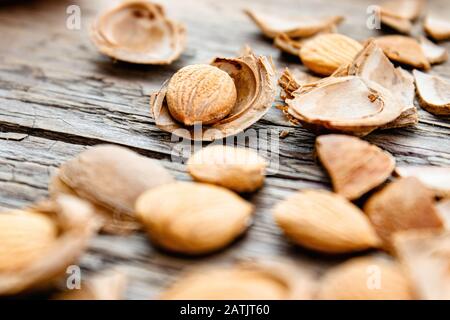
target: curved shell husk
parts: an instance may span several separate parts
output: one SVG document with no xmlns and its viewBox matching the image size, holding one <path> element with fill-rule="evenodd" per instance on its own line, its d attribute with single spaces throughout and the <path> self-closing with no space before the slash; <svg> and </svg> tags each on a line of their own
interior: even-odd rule
<svg viewBox="0 0 450 320">
<path fill-rule="evenodd" d="M 265 13 L 247 9 L 244 11 L 254 23 L 258 26 L 266 37 L 273 38 L 282 33 L 292 38 L 299 38 L 310 37 L 318 33 L 332 28 L 344 20 L 343 16 L 315 17 L 282 17 L 270 15 Z"/>
<path fill-rule="evenodd" d="M 382 11 L 380 13 L 380 19 L 383 25 L 387 26 L 401 33 L 406 34 L 410 34 L 412 30 L 413 26 L 413 25 L 410 20 L 393 16 Z"/>
<path fill-rule="evenodd" d="M 188 272 L 169 287 L 166 291 L 161 294 L 159 298 L 163 300 L 178 300 L 182 299 L 197 300 L 305 300 L 312 299 L 316 289 L 316 286 L 313 280 L 313 275 L 285 261 L 259 260 L 261 261 L 251 261 L 241 262 L 233 266 L 223 266 L 219 268 L 204 267 L 198 270 Z"/>
<path fill-rule="evenodd" d="M 335 192 L 351 200 L 357 199 L 369 191 L 383 183 L 391 174 L 395 166 L 395 160 L 393 156 L 374 145 L 352 136 L 331 134 L 333 135 L 322 135 L 316 139 L 316 147 L 317 153 L 321 162 L 331 177 Z"/>
<path fill-rule="evenodd" d="M 343 77 L 330 77 L 302 87 L 293 93 L 294 98 L 286 100 L 289 114 L 300 121 L 306 127 L 319 132 L 324 130 L 354 134 L 360 136 L 366 135 L 377 128 L 394 120 L 402 113 L 402 106 L 394 96 L 386 89 L 374 82 L 357 76 L 347 76 Z M 353 92 L 350 97 L 346 92 Z"/>
<path fill-rule="evenodd" d="M 445 80 L 439 76 L 431 75 L 416 70 L 413 71 L 419 100 L 421 107 L 431 113 L 438 115 L 450 115 L 450 82 Z"/>
<path fill-rule="evenodd" d="M 99 222 L 93 213 L 91 206 L 86 202 L 70 196 L 59 196 L 52 200 L 47 200 L 37 204 L 24 210 L 33 213 L 42 214 L 51 218 L 58 231 L 57 237 L 50 244 L 45 251 L 28 264 L 14 270 L 8 271 L 0 272 L 0 296 L 5 296 L 12 295 L 45 289 L 54 285 L 65 273 L 68 266 L 74 263 L 86 248 L 91 237 L 95 235 L 99 226 Z"/>
<path fill-rule="evenodd" d="M 379 257 L 371 257 L 369 256 L 350 259 L 327 272 L 320 283 L 317 298 L 321 300 L 409 300 L 414 299 L 414 294 L 409 279 L 398 263 Z"/>
<path fill-rule="evenodd" d="M 432 42 L 425 37 L 421 36 L 419 40 L 421 46 L 424 53 L 430 64 L 437 64 L 442 63 L 448 60 L 448 52 L 446 48 L 437 45 Z"/>
<path fill-rule="evenodd" d="M 93 24 L 90 33 L 91 39 L 100 52 L 110 57 L 115 59 L 132 63 L 145 64 L 170 64 L 180 56 L 185 47 L 186 37 L 186 32 L 184 26 L 179 23 L 166 18 L 163 8 L 159 5 L 145 0 L 134 0 L 132 1 L 126 1 L 111 9 L 101 14 Z"/>
<path fill-rule="evenodd" d="M 418 299 L 431 300 L 450 300 L 450 272 L 449 268 L 450 256 L 450 232 L 417 231 L 401 232 L 394 237 L 395 251 L 408 276 L 411 280 L 414 291 Z"/>
<path fill-rule="evenodd" d="M 432 16 L 427 16 L 424 22 L 424 29 L 427 34 L 435 40 L 440 41 L 450 39 L 450 21 L 438 17 Z"/>
<path fill-rule="evenodd" d="M 402 107 L 402 112 L 399 117 L 393 121 L 382 126 L 381 129 L 386 129 L 402 127 L 411 125 L 415 125 L 418 121 L 418 115 L 416 107 L 414 105 L 415 92 L 414 79 L 409 73 L 399 67 L 395 68 L 380 48 L 376 44 L 373 40 L 369 40 L 362 51 L 356 56 L 353 62 L 337 71 L 333 76 L 347 76 L 352 75 L 361 77 L 375 82 L 391 92 L 398 100 Z"/>
<path fill-rule="evenodd" d="M 140 228 L 135 219 L 134 210 L 134 204 L 139 195 L 145 191 L 154 187 L 175 181 L 170 173 L 154 160 L 142 156 L 132 151 L 122 147 L 111 145 L 99 145 L 86 150 L 73 159 L 68 161 L 61 166 L 58 173 L 53 179 L 49 189 L 52 195 L 63 194 L 72 194 L 87 200 L 93 204 L 95 212 L 102 218 L 104 224 L 103 231 L 113 233 L 126 233 Z"/>
<path fill-rule="evenodd" d="M 417 19 L 420 15 L 425 5 L 425 0 L 388 0 L 383 2 L 380 6 L 380 10 L 382 14 L 388 15 L 394 17 L 402 19 L 413 20 Z"/>
<path fill-rule="evenodd" d="M 195 140 L 211 141 L 240 133 L 264 116 L 275 100 L 276 91 L 274 67 L 271 60 L 263 56 L 258 57 L 251 52 L 247 51 L 245 55 L 237 58 L 215 58 L 211 64 L 228 73 L 234 81 L 237 92 L 237 100 L 235 105 L 231 112 L 223 119 L 207 126 L 185 126 L 175 120 L 169 112 L 166 100 L 167 81 L 163 86 L 159 92 L 152 95 L 150 102 L 151 110 L 157 126 L 162 130 L 172 133 L 180 137 Z"/>
<path fill-rule="evenodd" d="M 424 166 L 401 166 L 397 167 L 395 171 L 398 176 L 403 177 L 414 177 L 418 179 L 425 185 L 429 188 L 432 189 L 437 197 L 450 197 L 450 167 Z"/>
<path fill-rule="evenodd" d="M 421 46 L 417 40 L 413 38 L 405 36 L 397 35 L 388 35 L 386 36 L 382 36 L 374 39 L 375 43 L 382 49 L 387 57 L 391 60 L 399 63 L 408 65 L 412 67 L 426 70 L 430 69 L 430 64 L 423 51 Z"/>
<path fill-rule="evenodd" d="M 189 182 L 176 182 L 149 190 L 141 195 L 136 202 L 136 213 L 154 243 L 169 251 L 193 255 L 206 254 L 223 248 L 231 243 L 247 230 L 252 221 L 253 205 L 246 201 L 230 190 L 212 184 Z"/>
</svg>

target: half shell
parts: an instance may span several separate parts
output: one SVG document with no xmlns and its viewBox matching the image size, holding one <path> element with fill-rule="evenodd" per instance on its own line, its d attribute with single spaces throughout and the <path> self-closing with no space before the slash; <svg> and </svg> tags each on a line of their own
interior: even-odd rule
<svg viewBox="0 0 450 320">
<path fill-rule="evenodd" d="M 274 38 L 278 35 L 282 33 L 292 38 L 309 37 L 314 35 L 322 31 L 329 29 L 342 22 L 344 18 L 342 16 L 318 17 L 286 17 L 276 16 L 261 12 L 248 9 L 244 11 L 256 25 L 260 28 L 264 35 L 270 38 Z"/>
<path fill-rule="evenodd" d="M 91 28 L 91 39 L 101 53 L 118 60 L 142 64 L 170 64 L 180 56 L 185 46 L 185 30 L 184 26 L 165 17 L 164 9 L 159 5 L 145 0 L 133 0 L 131 1 L 125 1 L 117 6 L 101 14 L 93 24 Z"/>
<path fill-rule="evenodd" d="M 438 76 L 427 74 L 414 69 L 414 74 L 417 91 L 419 100 L 421 107 L 431 113 L 438 115 L 450 115 L 450 82 L 449 82 Z"/>
<path fill-rule="evenodd" d="M 51 195 L 64 194 L 72 194 L 87 200 L 93 204 L 96 212 L 104 219 L 104 231 L 115 233 L 121 233 L 130 231 L 140 228 L 134 217 L 134 203 L 138 196 L 145 191 L 154 187 L 175 181 L 170 173 L 154 160 L 141 156 L 134 152 L 122 147 L 111 145 L 99 145 L 84 151 L 75 158 L 64 163 L 50 186 Z"/>
<path fill-rule="evenodd" d="M 402 106 L 389 90 L 372 81 L 355 76 L 347 76 L 345 77 L 331 77 L 302 87 L 293 93 L 294 98 L 285 100 L 288 106 L 288 113 L 307 127 L 317 131 L 326 130 L 353 134 L 361 136 L 366 135 L 377 128 L 394 120 L 402 113 Z M 352 91 L 352 95 L 345 94 Z"/>
<path fill-rule="evenodd" d="M 235 105 L 231 112 L 223 119 L 207 126 L 185 126 L 175 120 L 169 112 L 166 100 L 167 81 L 163 86 L 159 92 L 152 95 L 150 102 L 151 110 L 157 126 L 162 130 L 169 132 L 181 137 L 193 140 L 198 140 L 211 141 L 215 139 L 221 139 L 241 132 L 256 122 L 268 111 L 275 99 L 276 91 L 274 66 L 270 60 L 263 56 L 258 57 L 251 52 L 246 52 L 246 54 L 237 58 L 215 58 L 210 64 L 228 73 L 234 81 L 237 92 L 237 100 Z"/>
<path fill-rule="evenodd" d="M 440 41 L 450 39 L 450 21 L 442 19 L 437 17 L 431 16 L 427 16 L 424 22 L 424 29 L 427 34 L 434 39 L 438 41 Z"/>
<path fill-rule="evenodd" d="M 48 242 L 44 250 L 34 250 L 28 254 L 32 255 L 39 253 L 26 263 L 24 263 L 13 270 L 0 270 L 0 296 L 11 295 L 43 289 L 52 286 L 65 273 L 68 266 L 74 263 L 86 248 L 91 237 L 97 232 L 99 225 L 97 218 L 94 216 L 92 208 L 88 203 L 70 196 L 60 196 L 52 200 L 48 200 L 24 210 L 34 215 L 42 215 L 51 219 L 57 231 L 55 238 Z M 25 233 L 21 236 L 30 241 L 37 241 L 30 233 Z M 14 230 L 10 230 L 12 237 L 15 233 L 16 237 L 20 231 L 18 227 Z M 14 240 L 9 237 L 10 242 Z"/>
<path fill-rule="evenodd" d="M 315 290 L 315 286 L 311 275 L 288 263 L 275 262 L 271 261 L 259 261 L 257 262 L 245 262 L 232 266 L 218 268 L 204 267 L 203 270 L 198 270 L 188 273 L 173 284 L 160 296 L 160 299 L 169 300 L 178 300 L 182 299 L 195 300 L 301 300 L 312 299 Z"/>
</svg>

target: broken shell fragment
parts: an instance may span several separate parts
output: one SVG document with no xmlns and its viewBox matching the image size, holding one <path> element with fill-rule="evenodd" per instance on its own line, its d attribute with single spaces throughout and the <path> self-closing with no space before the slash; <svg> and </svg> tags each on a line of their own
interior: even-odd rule
<svg viewBox="0 0 450 320">
<path fill-rule="evenodd" d="M 450 82 L 445 80 L 439 76 L 431 75 L 421 72 L 415 69 L 413 73 L 414 74 L 417 91 L 420 104 L 422 108 L 433 114 L 438 115 L 450 115 Z"/>
<path fill-rule="evenodd" d="M 50 189 L 51 195 L 64 194 L 73 194 L 89 201 L 94 205 L 97 213 L 104 218 L 105 224 L 103 230 L 108 232 L 117 233 L 127 232 L 140 228 L 135 220 L 134 209 L 134 203 L 138 196 L 145 191 L 154 187 L 175 181 L 170 173 L 154 160 L 142 156 L 132 151 L 122 147 L 111 145 L 99 145 L 86 150 L 73 159 L 68 161 L 62 165 Z"/>
<path fill-rule="evenodd" d="M 404 34 L 408 34 L 412 31 L 413 25 L 410 20 L 393 16 L 382 11 L 380 13 L 380 17 L 381 23 L 399 32 Z"/>
<path fill-rule="evenodd" d="M 315 289 L 315 285 L 312 280 L 312 276 L 287 263 L 267 261 L 260 261 L 256 262 L 248 262 L 240 263 L 234 266 L 226 266 L 219 268 L 203 268 L 194 272 L 188 273 L 182 277 L 169 287 L 166 291 L 161 294 L 160 299 L 167 300 L 273 300 L 307 300 L 312 299 Z"/>
<path fill-rule="evenodd" d="M 184 26 L 178 23 L 166 18 L 163 8 L 159 5 L 145 0 L 133 0 L 126 1 L 111 9 L 101 14 L 93 24 L 91 30 L 91 40 L 100 52 L 112 58 L 123 61 L 142 64 L 169 64 L 178 58 L 184 49 L 186 36 Z"/>
<path fill-rule="evenodd" d="M 419 17 L 423 9 L 425 4 L 425 0 L 387 0 L 383 1 L 380 7 L 381 13 L 389 15 L 393 17 L 410 20 L 414 20 Z"/>
<path fill-rule="evenodd" d="M 148 191 L 141 195 L 136 202 L 136 211 L 144 227 L 155 244 L 170 251 L 192 255 L 209 253 L 220 249 L 228 245 L 246 230 L 250 224 L 252 217 L 253 206 L 234 193 L 222 187 L 202 183 L 184 182 L 177 182 L 158 187 Z"/>
<path fill-rule="evenodd" d="M 411 280 L 413 288 L 417 298 L 427 300 L 450 300 L 450 272 L 449 268 L 450 262 L 450 232 L 435 233 L 424 231 L 410 231 L 400 233 L 394 236 L 396 253 L 405 269 Z"/>
<path fill-rule="evenodd" d="M 276 205 L 273 211 L 276 222 L 288 237 L 297 244 L 307 248 L 327 253 L 345 253 L 364 250 L 379 246 L 379 240 L 368 219 L 360 209 L 341 196 L 324 190 L 304 190 L 298 192 L 292 196 Z"/>
<path fill-rule="evenodd" d="M 431 16 L 427 16 L 424 22 L 424 29 L 427 34 L 435 40 L 440 41 L 450 39 L 450 21 L 442 19 L 437 17 Z"/>
<path fill-rule="evenodd" d="M 403 108 L 396 98 L 386 89 L 372 81 L 355 76 L 347 76 L 345 77 L 331 77 L 302 87 L 293 93 L 294 97 L 286 100 L 289 115 L 299 120 L 304 126 L 315 131 L 333 131 L 361 136 L 366 135 L 376 129 L 396 119 L 401 113 Z M 345 94 L 352 91 L 352 95 Z"/>
<path fill-rule="evenodd" d="M 331 28 L 343 21 L 343 16 L 334 16 L 318 18 L 312 17 L 282 17 L 276 16 L 248 9 L 244 11 L 254 23 L 258 26 L 265 36 L 273 39 L 278 35 L 282 33 L 292 38 L 310 37 L 320 32 Z"/>
<path fill-rule="evenodd" d="M 341 34 L 330 33 L 316 36 L 302 45 L 300 52 L 300 57 L 304 65 L 315 73 L 326 76 L 329 76 L 341 66 L 352 62 L 352 61 L 358 53 L 363 47 L 359 42 Z"/>
<path fill-rule="evenodd" d="M 161 129 L 187 139 L 210 141 L 239 133 L 246 129 L 261 118 L 272 105 L 275 99 L 276 92 L 274 68 L 270 60 L 263 56 L 256 57 L 252 52 L 246 52 L 246 55 L 236 58 L 216 58 L 211 64 L 211 68 L 219 69 L 226 72 L 234 82 L 236 93 L 236 101 L 228 114 L 221 118 L 225 112 L 219 108 L 219 112 L 208 113 L 210 121 L 192 126 L 188 126 L 176 120 L 169 110 L 168 104 L 169 100 L 167 82 L 159 92 L 152 95 L 150 103 L 152 112 L 157 126 Z M 189 103 L 178 110 L 188 112 L 188 109 L 197 107 L 211 111 L 210 103 L 219 99 L 223 100 L 221 91 L 207 92 L 197 92 L 196 89 L 205 90 L 210 87 L 193 81 L 180 84 L 180 88 L 185 88 L 180 92 L 174 94 L 184 101 L 189 101 L 191 95 L 205 98 L 202 101 L 192 98 L 196 105 Z M 230 94 L 226 101 L 227 111 L 234 95 Z M 218 84 L 211 86 L 217 89 Z M 232 92 L 228 84 L 227 89 Z M 200 110 L 190 110 L 194 112 Z"/>
<path fill-rule="evenodd" d="M 399 265 L 396 263 L 385 259 L 373 257 L 363 257 L 352 259 L 332 269 L 326 273 L 320 284 L 317 297 L 318 299 L 327 300 L 410 300 L 414 298 L 410 282 Z"/>
<path fill-rule="evenodd" d="M 398 35 L 389 35 L 376 38 L 375 42 L 384 52 L 389 59 L 396 62 L 412 66 L 412 67 L 426 70 L 430 68 L 430 64 L 425 55 L 419 42 L 415 39 L 410 37 Z"/>
<path fill-rule="evenodd" d="M 121 300 L 124 298 L 124 294 L 127 282 L 127 278 L 125 274 L 116 270 L 109 270 L 90 277 L 82 283 L 80 290 L 69 290 L 61 293 L 52 298 L 55 300 Z"/>
<path fill-rule="evenodd" d="M 252 192 L 261 187 L 264 183 L 265 175 L 266 161 L 251 149 L 220 145 L 213 145 L 202 149 L 194 154 L 187 162 L 188 173 L 196 180 L 202 182 L 216 184 L 238 192 Z"/>
<path fill-rule="evenodd" d="M 401 177 L 414 177 L 420 180 L 424 185 L 433 190 L 433 191 L 437 197 L 450 197 L 450 167 L 421 166 L 400 166 L 395 169 L 396 174 Z"/>
<path fill-rule="evenodd" d="M 378 234 L 383 241 L 385 249 L 392 250 L 392 236 L 397 232 L 418 229 L 442 229 L 443 223 L 439 216 L 435 207 L 433 193 L 417 179 L 412 177 L 398 179 L 371 197 L 364 206 L 364 210 L 368 216 Z"/>
<path fill-rule="evenodd" d="M 88 203 L 70 196 L 60 196 L 52 200 L 48 200 L 37 204 L 32 207 L 17 211 L 7 212 L 0 215 L 0 222 L 1 236 L 6 238 L 1 241 L 2 245 L 0 251 L 0 296 L 5 296 L 44 289 L 53 286 L 65 272 L 67 267 L 75 262 L 85 249 L 90 239 L 97 231 L 99 224 L 93 213 L 92 208 Z"/>
<path fill-rule="evenodd" d="M 419 40 L 421 46 L 424 53 L 430 64 L 438 64 L 447 61 L 448 57 L 448 52 L 446 48 L 439 46 L 435 44 L 431 41 L 424 37 L 421 37 Z"/>
<path fill-rule="evenodd" d="M 306 42 L 304 41 L 309 41 L 306 39 L 295 39 L 291 38 L 285 34 L 283 33 L 282 33 L 277 35 L 274 39 L 274 46 L 278 48 L 282 51 L 295 56 L 299 56 L 301 46 Z"/>
<path fill-rule="evenodd" d="M 278 81 L 278 83 L 283 90 L 285 94 L 285 98 L 293 99 L 293 92 L 300 88 L 303 85 L 318 81 L 321 78 L 316 77 L 305 72 L 297 68 L 293 69 L 285 68 Z"/>
<path fill-rule="evenodd" d="M 343 135 L 330 134 L 332 135 L 322 135 L 316 139 L 316 149 L 321 162 L 331 177 L 335 192 L 351 200 L 357 199 L 382 183 L 389 177 L 395 166 L 395 159 L 389 154 L 376 146 L 355 137 Z"/>
</svg>

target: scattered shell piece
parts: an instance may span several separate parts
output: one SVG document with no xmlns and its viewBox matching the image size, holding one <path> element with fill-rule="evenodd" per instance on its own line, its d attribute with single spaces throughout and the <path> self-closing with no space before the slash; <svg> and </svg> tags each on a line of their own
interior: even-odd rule
<svg viewBox="0 0 450 320">
<path fill-rule="evenodd" d="M 377 45 L 381 48 L 389 59 L 396 62 L 412 66 L 412 67 L 426 70 L 430 69 L 430 64 L 427 59 L 419 43 L 416 39 L 410 37 L 398 35 L 388 35 L 386 36 L 379 37 L 374 40 Z"/>
<path fill-rule="evenodd" d="M 326 76 L 330 75 L 341 66 L 352 62 L 352 61 L 358 53 L 363 47 L 359 42 L 341 34 L 335 34 L 332 33 L 319 35 L 304 43 L 300 50 L 300 57 L 304 65 L 315 73 Z"/>
<path fill-rule="evenodd" d="M 424 37 L 420 37 L 419 41 L 423 51 L 430 64 L 438 64 L 447 61 L 448 57 L 448 52 L 446 48 L 439 46 L 435 44 L 431 41 Z"/>
<path fill-rule="evenodd" d="M 413 25 L 410 20 L 393 16 L 383 12 L 381 12 L 380 15 L 380 19 L 383 24 L 399 32 L 404 34 L 408 34 L 412 32 Z"/>
<path fill-rule="evenodd" d="M 92 276 L 81 284 L 81 289 L 69 290 L 57 295 L 52 299 L 57 300 L 120 300 L 124 299 L 124 295 L 127 283 L 127 278 L 125 274 L 116 270 L 109 270 L 93 276 Z"/>
<path fill-rule="evenodd" d="M 188 254 L 203 254 L 218 250 L 228 245 L 246 230 L 251 223 L 253 206 L 234 193 L 222 187 L 202 183 L 184 182 L 177 182 L 152 189 L 141 195 L 136 202 L 136 211 L 141 221 L 154 243 L 170 251 Z"/>
<path fill-rule="evenodd" d="M 424 8 L 425 4 L 425 0 L 387 0 L 382 3 L 380 7 L 381 13 L 394 17 L 400 18 L 402 19 L 413 20 L 419 17 Z"/>
<path fill-rule="evenodd" d="M 434 204 L 434 194 L 417 179 L 412 177 L 398 179 L 371 197 L 365 205 L 364 210 L 368 216 L 378 234 L 383 241 L 385 249 L 392 250 L 392 237 L 396 232 L 417 229 L 442 229 L 443 223 L 438 214 Z"/>
<path fill-rule="evenodd" d="M 139 224 L 135 221 L 134 204 L 138 196 L 145 191 L 154 187 L 175 181 L 170 173 L 154 160 L 142 156 L 128 149 L 112 145 L 100 145 L 91 148 L 81 153 L 75 158 L 64 163 L 49 188 L 51 195 L 70 194 L 78 196 L 91 202 L 95 207 L 97 213 L 104 218 L 104 231 L 114 233 L 125 233 L 140 228 Z"/>
<path fill-rule="evenodd" d="M 433 190 L 437 197 L 450 197 L 450 167 L 423 166 L 401 166 L 397 167 L 395 171 L 398 176 L 403 177 L 414 177 L 420 180 L 424 185 Z"/>
<path fill-rule="evenodd" d="M 287 263 L 267 261 L 241 263 L 232 267 L 210 268 L 205 268 L 187 274 L 172 285 L 160 296 L 160 299 L 169 300 L 273 300 L 305 300 L 312 299 L 315 289 L 315 285 L 311 279 L 311 275 Z"/>
<path fill-rule="evenodd" d="M 384 151 L 376 146 L 355 137 L 343 135 L 330 134 L 332 135 L 322 135 L 316 139 L 316 149 L 321 162 L 331 177 L 335 192 L 351 200 L 357 199 L 382 183 L 389 177 L 395 166 L 395 160 L 389 153 Z"/>
<path fill-rule="evenodd" d="M 287 137 L 291 132 L 292 131 L 286 130 L 282 130 L 279 135 L 280 138 L 283 139 Z"/>
<path fill-rule="evenodd" d="M 450 39 L 450 21 L 442 19 L 437 17 L 431 16 L 427 16 L 424 22 L 424 29 L 427 34 L 435 40 L 440 41 Z"/>
<path fill-rule="evenodd" d="M 414 299 L 411 286 L 408 279 L 403 273 L 402 269 L 394 262 L 384 259 L 372 257 L 362 257 L 352 259 L 330 270 L 324 277 L 321 282 L 318 294 L 318 299 L 329 300 L 409 300 Z"/>
<path fill-rule="evenodd" d="M 315 17 L 284 17 L 276 16 L 261 12 L 248 9 L 244 11 L 254 23 L 258 26 L 266 37 L 273 38 L 282 33 L 292 38 L 309 37 L 314 35 L 320 32 L 331 28 L 344 20 L 343 16 L 333 16 L 317 18 Z"/>
<path fill-rule="evenodd" d="M 355 76 L 347 76 L 345 77 L 332 77 L 307 85 L 302 86 L 300 90 L 293 92 L 294 98 L 286 100 L 289 115 L 297 119 L 306 127 L 316 132 L 327 131 L 332 131 L 362 136 L 366 135 L 376 129 L 394 120 L 401 114 L 403 107 L 389 91 L 375 82 Z M 350 91 L 353 95 L 347 95 Z"/>
<path fill-rule="evenodd" d="M 344 253 L 358 251 L 379 246 L 379 240 L 368 219 L 360 209 L 344 198 L 336 194 L 323 190 L 304 190 L 296 193 L 292 196 L 276 205 L 274 209 L 274 216 L 277 223 L 287 236 L 296 243 L 307 248 L 327 253 Z"/>
<path fill-rule="evenodd" d="M 427 74 L 414 69 L 413 75 L 414 74 L 417 91 L 419 100 L 421 107 L 431 113 L 438 115 L 450 115 L 450 83 L 439 76 Z"/>
<path fill-rule="evenodd" d="M 159 5 L 145 0 L 133 0 L 131 1 L 126 1 L 100 15 L 91 27 L 91 39 L 100 52 L 112 58 L 133 63 L 146 64 L 170 64 L 179 57 L 184 49 L 186 40 L 185 29 L 183 25 L 166 18 L 163 8 Z"/>
<path fill-rule="evenodd" d="M 176 121 L 169 111 L 167 103 L 167 82 L 160 91 L 152 95 L 150 103 L 152 112 L 157 126 L 161 129 L 187 139 L 210 141 L 216 139 L 221 139 L 241 132 L 260 119 L 272 105 L 275 99 L 276 92 L 274 67 L 271 61 L 262 55 L 258 57 L 248 51 L 246 55 L 236 58 L 217 58 L 210 64 L 228 73 L 234 81 L 237 95 L 236 102 L 230 113 L 220 120 L 216 122 L 205 125 L 188 126 Z M 199 92 L 192 91 L 198 84 L 185 82 L 184 84 L 186 88 L 185 95 L 193 94 L 194 92 L 199 95 Z M 204 101 L 205 105 L 210 101 Z M 222 92 L 215 92 L 216 95 Z M 189 104 L 189 108 L 194 107 Z"/>
<path fill-rule="evenodd" d="M 450 262 L 450 232 L 440 233 L 436 233 L 420 231 L 420 232 L 411 231 L 409 232 L 402 232 L 395 236 L 395 246 L 396 252 L 409 275 L 415 292 L 419 299 L 432 300 L 450 300 L 450 272 L 449 268 Z"/>
<path fill-rule="evenodd" d="M 20 293 L 38 290 L 53 286 L 60 276 L 65 274 L 66 268 L 75 262 L 88 245 L 88 241 L 97 231 L 99 224 L 93 213 L 92 208 L 88 203 L 70 196 L 60 196 L 54 199 L 42 202 L 21 211 L 5 212 L 0 215 L 0 233 L 7 240 L 1 241 L 0 255 L 1 259 L 0 268 L 0 296 L 14 295 Z"/>
<path fill-rule="evenodd" d="M 320 78 L 311 75 L 299 69 L 293 69 L 285 68 L 278 81 L 278 83 L 281 87 L 286 95 L 286 98 L 293 99 L 293 92 L 300 88 L 300 86 L 318 81 Z"/>
<path fill-rule="evenodd" d="M 263 185 L 265 177 L 266 161 L 251 149 L 220 145 L 213 145 L 202 149 L 194 154 L 187 162 L 188 173 L 196 180 L 202 182 L 216 184 L 238 192 L 253 192 Z"/>
</svg>

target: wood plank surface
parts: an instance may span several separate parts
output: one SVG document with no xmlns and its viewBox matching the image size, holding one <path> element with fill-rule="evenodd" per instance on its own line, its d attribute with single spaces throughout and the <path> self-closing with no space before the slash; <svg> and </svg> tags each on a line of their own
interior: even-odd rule
<svg viewBox="0 0 450 320">
<path fill-rule="evenodd" d="M 162 83 L 181 67 L 189 64 L 207 62 L 217 56 L 234 56 L 244 44 L 248 44 L 259 54 L 272 55 L 279 71 L 286 66 L 303 68 L 297 59 L 283 55 L 261 36 L 255 26 L 241 11 L 246 7 L 257 8 L 268 12 L 312 15 L 341 14 L 347 18 L 339 31 L 360 41 L 383 33 L 366 29 L 367 7 L 377 1 L 369 0 L 315 1 L 311 0 L 244 1 L 180 0 L 162 1 L 169 16 L 186 24 L 188 32 L 188 46 L 180 59 L 170 66 L 140 66 L 113 61 L 99 54 L 90 42 L 88 35 L 89 24 L 100 10 L 114 1 L 62 0 L 33 0 L 0 5 L 0 208 L 11 208 L 23 206 L 46 196 L 48 181 L 54 169 L 89 146 L 101 143 L 114 143 L 127 146 L 144 155 L 160 160 L 178 179 L 189 180 L 183 163 L 172 160 L 173 151 L 177 144 L 170 135 L 158 129 L 149 113 L 149 94 L 159 89 Z M 202 264 L 229 263 L 235 260 L 270 256 L 294 261 L 300 267 L 311 268 L 319 273 L 325 268 L 349 257 L 329 257 L 312 253 L 289 244 L 275 225 L 271 216 L 271 209 L 276 202 L 300 188 L 330 188 L 329 179 L 314 157 L 314 135 L 302 128 L 289 124 L 278 109 L 272 108 L 265 117 L 253 126 L 254 130 L 267 129 L 271 134 L 261 142 L 279 146 L 273 155 L 279 166 L 268 177 L 264 188 L 248 198 L 256 205 L 255 221 L 248 233 L 222 252 L 195 259 L 172 255 L 156 250 L 141 233 L 125 237 L 100 235 L 95 238 L 80 264 L 87 273 L 97 272 L 116 265 L 130 273 L 130 281 L 127 299 L 153 298 L 184 269 Z M 448 117 L 436 117 L 420 109 L 420 123 L 415 127 L 375 132 L 366 139 L 391 152 L 399 164 L 411 164 L 450 165 L 450 122 Z M 66 7 L 72 4 L 80 5 L 82 15 L 82 30 L 70 30 L 66 28 Z M 450 17 L 450 5 L 447 0 L 430 1 L 430 9 Z M 450 78 L 450 63 L 434 66 L 432 72 Z M 285 129 L 291 133 L 282 140 L 277 136 Z M 441 44 L 450 49 L 450 42 Z"/>
</svg>

